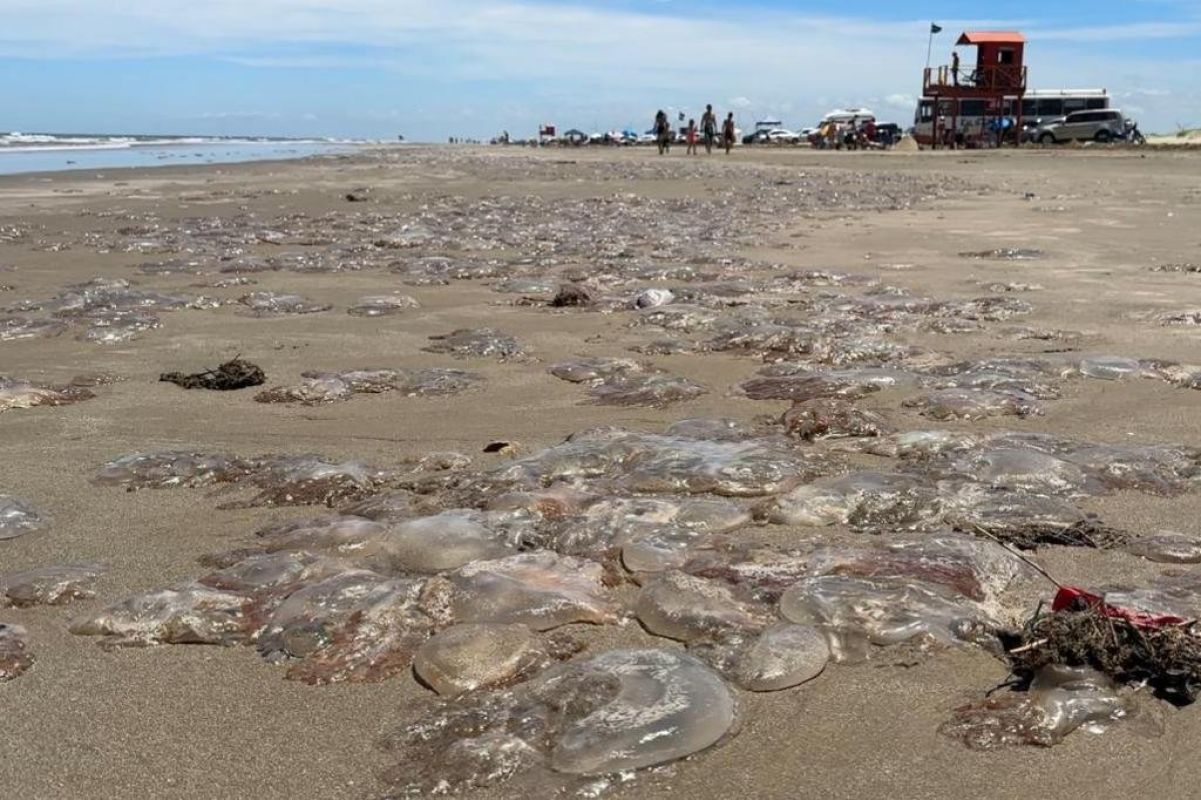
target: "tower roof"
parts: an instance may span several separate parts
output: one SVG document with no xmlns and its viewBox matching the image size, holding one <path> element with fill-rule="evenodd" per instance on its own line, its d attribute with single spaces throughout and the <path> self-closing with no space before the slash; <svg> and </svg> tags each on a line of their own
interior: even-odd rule
<svg viewBox="0 0 1201 800">
<path fill-rule="evenodd" d="M 1024 44 L 1027 40 L 1021 32 L 1005 31 L 969 31 L 963 33 L 956 45 L 1004 44 Z"/>
</svg>

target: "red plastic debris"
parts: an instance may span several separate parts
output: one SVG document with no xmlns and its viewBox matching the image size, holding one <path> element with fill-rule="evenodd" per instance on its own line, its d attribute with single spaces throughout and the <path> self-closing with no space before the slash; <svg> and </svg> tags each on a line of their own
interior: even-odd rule
<svg viewBox="0 0 1201 800">
<path fill-rule="evenodd" d="M 1108 618 L 1122 619 L 1137 628 L 1156 629 L 1189 624 L 1192 620 L 1169 614 L 1155 614 L 1112 605 L 1105 602 L 1102 596 L 1077 587 L 1061 586 L 1052 603 L 1052 611 L 1056 612 L 1077 610 L 1083 607 L 1096 611 Z"/>
</svg>

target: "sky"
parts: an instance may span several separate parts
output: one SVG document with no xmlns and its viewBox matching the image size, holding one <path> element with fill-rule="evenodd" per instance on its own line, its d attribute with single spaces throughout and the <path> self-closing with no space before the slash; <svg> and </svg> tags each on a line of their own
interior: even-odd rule
<svg viewBox="0 0 1201 800">
<path fill-rule="evenodd" d="M 795 128 L 810 125 L 833 107 L 868 106 L 882 119 L 909 123 L 920 86 L 932 20 L 945 29 L 934 40 L 934 64 L 946 63 L 958 32 L 969 29 L 1019 29 L 1027 35 L 1031 88 L 1108 88 L 1118 106 L 1152 132 L 1201 125 L 1201 0 L 997 0 L 991 3 L 816 0 L 726 0 L 89 0 L 0 0 L 0 131 L 353 137 L 443 141 L 450 136 L 488 138 L 506 129 L 515 137 L 534 135 L 540 122 L 593 131 L 648 127 L 657 107 L 698 116 L 706 103 L 735 112 L 741 125 L 772 116 Z M 988 18 L 965 18 L 966 7 L 988 11 Z"/>
</svg>

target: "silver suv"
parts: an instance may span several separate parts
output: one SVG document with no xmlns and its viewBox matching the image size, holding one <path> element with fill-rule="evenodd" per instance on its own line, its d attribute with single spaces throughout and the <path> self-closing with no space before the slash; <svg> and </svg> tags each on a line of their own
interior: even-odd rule
<svg viewBox="0 0 1201 800">
<path fill-rule="evenodd" d="M 1033 138 L 1041 144 L 1050 144 L 1078 140 L 1091 140 L 1104 143 L 1123 137 L 1126 129 L 1126 121 L 1120 109 L 1099 110 L 1078 111 L 1043 125 L 1034 132 Z"/>
</svg>

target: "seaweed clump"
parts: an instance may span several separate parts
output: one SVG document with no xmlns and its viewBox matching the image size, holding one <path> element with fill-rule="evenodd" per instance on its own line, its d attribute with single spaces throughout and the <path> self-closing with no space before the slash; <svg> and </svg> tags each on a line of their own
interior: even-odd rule
<svg viewBox="0 0 1201 800">
<path fill-rule="evenodd" d="M 160 381 L 173 383 L 185 389 L 204 389 L 222 391 L 236 390 L 261 385 L 266 381 L 265 372 L 257 365 L 244 360 L 239 356 L 222 364 L 215 369 L 189 374 L 177 372 L 164 373 L 160 375 Z"/>
<path fill-rule="evenodd" d="M 1137 684 L 1146 683 L 1158 697 L 1179 706 L 1194 703 L 1201 688 L 1201 639 L 1191 621 L 1155 626 L 1144 626 L 1125 618 L 1106 615 L 1100 608 L 1079 604 L 1076 609 L 1036 615 L 1021 631 L 1003 637 L 1009 665 L 1017 679 L 1027 683 L 1044 667 L 1051 665 L 1093 668 L 1108 675 L 1118 683 Z"/>
</svg>

